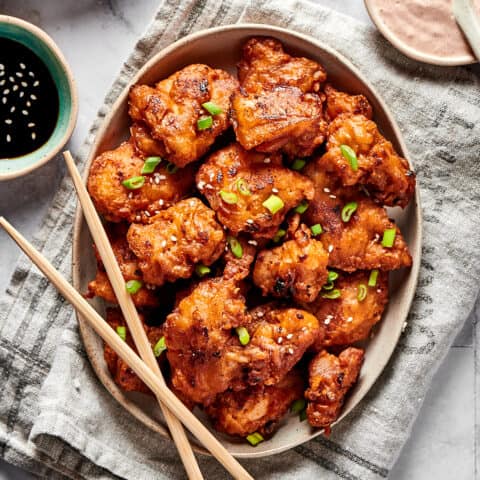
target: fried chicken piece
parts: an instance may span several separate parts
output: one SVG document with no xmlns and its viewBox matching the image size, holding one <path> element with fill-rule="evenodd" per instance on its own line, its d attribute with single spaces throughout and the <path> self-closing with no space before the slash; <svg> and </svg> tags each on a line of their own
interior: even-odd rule
<svg viewBox="0 0 480 480">
<path fill-rule="evenodd" d="M 357 380 L 364 357 L 364 350 L 350 347 L 341 352 L 338 357 L 329 353 L 325 350 L 319 353 L 314 357 L 309 366 L 309 387 L 305 393 L 305 397 L 308 401 L 307 412 L 307 419 L 311 426 L 327 428 L 338 418 L 346 394 Z"/>
<path fill-rule="evenodd" d="M 301 57 L 293 57 L 284 52 L 282 44 L 275 39 L 258 37 L 252 38 L 244 45 L 242 59 L 238 66 L 241 88 L 232 97 L 232 120 L 238 141 L 247 150 L 254 149 L 265 152 L 273 152 L 281 149 L 290 156 L 310 156 L 315 148 L 324 142 L 327 124 L 323 117 L 322 96 L 317 94 L 320 88 L 320 83 L 326 80 L 326 72 L 317 62 Z"/>
<path fill-rule="evenodd" d="M 106 229 L 111 246 L 125 281 L 136 280 L 143 282 L 143 278 L 136 257 L 129 247 L 126 237 L 127 229 L 126 224 L 109 224 Z M 98 266 L 96 277 L 88 285 L 87 297 L 92 298 L 96 296 L 100 297 L 110 303 L 118 303 L 112 287 L 105 270 L 101 259 L 95 247 L 94 249 Z M 137 307 L 157 307 L 159 304 L 159 300 L 155 291 L 143 285 L 138 292 L 132 295 L 132 299 Z"/>
<path fill-rule="evenodd" d="M 321 157 L 319 166 L 339 179 L 344 186 L 364 185 L 374 199 L 383 205 L 405 207 L 414 193 L 416 183 L 414 174 L 407 161 L 396 153 L 391 143 L 380 134 L 375 123 L 362 115 L 343 114 L 336 117 L 328 128 L 327 152 Z M 341 148 L 342 144 L 348 146 L 355 152 L 358 163 L 358 169 L 354 170 L 351 166 L 349 161 L 342 153 Z"/>
<path fill-rule="evenodd" d="M 303 199 L 312 199 L 314 194 L 312 182 L 308 178 L 281 165 L 279 156 L 267 157 L 265 155 L 246 151 L 240 145 L 235 143 L 216 152 L 210 156 L 197 173 L 197 186 L 200 192 L 205 195 L 211 207 L 217 214 L 219 221 L 224 225 L 235 235 L 244 232 L 250 233 L 254 238 L 272 238 L 276 233 L 288 210 L 298 205 Z M 283 203 L 283 208 L 273 214 L 262 204 L 273 194 L 280 197 Z M 233 203 L 227 196 L 234 194 Z"/>
<path fill-rule="evenodd" d="M 153 174 L 145 174 L 145 184 L 140 188 L 131 190 L 122 185 L 122 182 L 130 178 L 140 176 L 144 161 L 135 151 L 134 144 L 130 141 L 122 143 L 116 150 L 107 151 L 95 158 L 91 165 L 87 184 L 88 190 L 99 213 L 103 214 L 106 219 L 113 222 L 127 221 L 132 222 L 148 221 L 149 217 L 159 211 L 177 202 L 191 191 L 194 181 L 194 168 L 190 166 L 173 174 L 169 174 L 166 169 L 167 163 L 162 161 Z"/>
<path fill-rule="evenodd" d="M 329 253 L 328 266 L 351 272 L 360 269 L 368 270 L 372 269 L 391 270 L 412 266 L 412 258 L 409 252 L 408 247 L 400 231 L 393 221 L 389 219 L 386 210 L 352 187 L 340 187 L 322 168 L 322 160 L 315 160 L 304 169 L 304 173 L 313 180 L 315 187 L 315 196 L 304 215 L 304 220 L 308 225 L 321 224 L 323 232 L 318 238 Z M 396 236 L 392 248 L 382 247 L 382 240 L 384 230 L 396 228 Z M 348 222 L 342 221 L 341 212 L 344 206 L 351 202 L 356 202 L 358 207 Z"/>
<path fill-rule="evenodd" d="M 319 322 L 324 324 L 326 332 L 324 338 L 317 339 L 312 346 L 316 352 L 328 347 L 342 345 L 348 345 L 367 338 L 373 326 L 380 321 L 384 310 L 388 302 L 388 273 L 379 271 L 375 287 L 368 287 L 369 272 L 359 271 L 349 275 L 341 274 L 335 282 L 335 289 L 339 290 L 341 296 L 336 299 L 323 298 L 320 294 L 313 303 L 302 305 L 306 310 L 315 315 Z M 359 295 L 362 289 L 366 289 L 366 295 L 363 300 L 359 300 Z"/>
<path fill-rule="evenodd" d="M 265 436 L 271 436 L 277 428 L 280 420 L 287 412 L 292 402 L 303 397 L 304 385 L 301 372 L 292 369 L 282 380 L 272 386 L 261 385 L 236 392 L 228 391 L 218 395 L 213 404 L 207 407 L 206 412 L 212 419 L 216 430 L 232 435 L 244 437 L 254 432 L 258 432 Z"/>
<path fill-rule="evenodd" d="M 132 224 L 128 231 L 127 238 L 130 248 L 138 258 L 139 267 L 146 282 L 159 286 L 167 282 L 172 282 L 181 278 L 189 278 L 193 273 L 196 264 L 201 263 L 209 265 L 219 258 L 225 248 L 225 236 L 223 228 L 216 222 L 214 212 L 207 207 L 197 198 L 191 198 L 183 200 L 152 218 L 149 225 Z"/>
<path fill-rule="evenodd" d="M 228 116 L 230 105 L 230 97 L 238 88 L 238 81 L 225 71 L 200 64 L 192 64 L 178 71 L 169 77 L 157 83 L 155 88 L 144 85 L 136 85 L 131 88 L 129 99 L 129 113 L 134 121 L 143 121 L 148 127 L 153 138 L 163 144 L 168 160 L 180 167 L 184 166 L 198 159 L 205 154 L 218 136 L 230 127 Z M 222 110 L 220 114 L 211 115 L 203 109 L 202 104 L 210 101 Z M 198 120 L 209 116 L 213 119 L 211 127 L 201 130 L 197 124 Z"/>
<path fill-rule="evenodd" d="M 136 149 L 139 155 L 143 157 L 156 156 L 165 157 L 166 153 L 163 143 L 152 138 L 147 128 L 141 123 L 138 122 L 133 124 L 130 129 L 131 138 Z"/>
<path fill-rule="evenodd" d="M 223 276 L 226 279 L 232 279 L 239 281 L 248 277 L 250 273 L 250 268 L 255 259 L 258 244 L 256 241 L 248 240 L 244 237 L 240 237 L 236 240 L 239 242 L 242 249 L 242 254 L 241 258 L 237 258 L 232 252 L 229 247 L 224 256 L 225 266 Z"/>
<path fill-rule="evenodd" d="M 129 391 L 135 391 L 143 393 L 151 393 L 150 389 L 142 381 L 116 353 L 108 344 L 105 344 L 104 351 L 104 356 L 107 366 L 112 377 L 115 382 L 122 390 Z M 129 331 L 125 321 L 121 313 L 118 309 L 110 308 L 106 310 L 106 322 L 115 330 L 119 327 L 126 327 L 126 341 L 128 345 L 136 351 L 133 339 Z M 163 328 L 150 326 L 145 323 L 143 314 L 139 314 L 141 320 L 148 338 L 153 348 L 163 335 Z M 158 361 L 162 361 L 164 356 L 161 356 Z"/>
<path fill-rule="evenodd" d="M 361 114 L 368 119 L 372 119 L 372 108 L 367 98 L 363 95 L 351 95 L 347 93 L 336 90 L 332 85 L 328 84 L 323 88 L 326 95 L 326 117 L 331 123 L 338 115 L 346 113 L 353 115 Z"/>
<path fill-rule="evenodd" d="M 322 287 L 326 282 L 328 274 L 327 269 L 328 255 L 321 242 L 313 239 L 309 228 L 302 224 L 294 234 L 294 238 L 273 249 L 260 251 L 256 261 L 253 273 L 253 282 L 261 288 L 263 295 L 271 295 L 275 297 L 290 297 L 299 302 L 311 302 L 316 298 Z"/>
</svg>

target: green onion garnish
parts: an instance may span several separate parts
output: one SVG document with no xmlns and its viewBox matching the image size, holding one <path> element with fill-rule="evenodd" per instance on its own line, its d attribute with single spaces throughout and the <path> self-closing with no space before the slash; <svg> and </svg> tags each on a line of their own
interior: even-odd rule
<svg viewBox="0 0 480 480">
<path fill-rule="evenodd" d="M 316 236 L 322 233 L 323 231 L 323 230 L 320 224 L 314 224 L 316 225 L 312 225 L 310 228 L 313 236 Z"/>
<path fill-rule="evenodd" d="M 298 171 L 302 170 L 305 165 L 306 165 L 306 161 L 302 159 L 295 159 L 291 166 L 292 169 Z"/>
<path fill-rule="evenodd" d="M 209 267 L 202 264 L 197 264 L 195 268 L 195 270 L 196 274 L 200 277 L 202 277 L 206 275 L 211 272 L 211 269 Z"/>
<path fill-rule="evenodd" d="M 238 197 L 235 193 L 231 192 L 228 192 L 224 190 L 220 190 L 219 194 L 223 201 L 228 204 L 236 204 L 238 201 Z"/>
<path fill-rule="evenodd" d="M 162 160 L 163 159 L 159 156 L 149 156 L 151 157 L 147 157 L 141 171 L 142 174 L 150 174 L 154 172 L 156 167 L 159 165 Z"/>
<path fill-rule="evenodd" d="M 386 229 L 383 234 L 382 245 L 382 246 L 386 248 L 390 248 L 393 247 L 396 235 L 396 231 L 395 227 L 390 229 Z"/>
<path fill-rule="evenodd" d="M 343 222 L 349 222 L 353 213 L 357 210 L 358 206 L 357 202 L 348 202 L 343 208 L 341 212 L 341 217 Z"/>
<path fill-rule="evenodd" d="M 257 446 L 256 445 L 264 440 L 263 436 L 260 433 L 256 432 L 252 434 L 251 434 L 246 437 L 247 441 L 253 446 Z"/>
<path fill-rule="evenodd" d="M 301 202 L 294 210 L 296 213 L 303 214 L 308 208 L 308 202 L 305 200 Z"/>
<path fill-rule="evenodd" d="M 284 203 L 283 200 L 278 196 L 273 194 L 268 198 L 261 204 L 266 208 L 273 214 L 277 213 L 279 211 L 284 207 Z"/>
<path fill-rule="evenodd" d="M 247 183 L 244 179 L 240 178 L 241 179 L 238 179 L 236 183 L 237 189 L 239 192 L 241 194 L 245 196 L 250 196 L 252 193 L 249 188 Z"/>
<path fill-rule="evenodd" d="M 279 229 L 276 233 L 274 237 L 273 236 L 273 241 L 277 243 L 279 242 L 281 238 L 282 238 L 286 235 L 286 231 L 283 229 Z"/>
<path fill-rule="evenodd" d="M 214 103 L 209 101 L 202 104 L 202 107 L 206 110 L 212 115 L 217 115 L 223 113 L 223 109 Z"/>
<path fill-rule="evenodd" d="M 339 275 L 337 272 L 333 271 L 328 271 L 328 282 L 333 282 L 338 279 Z"/>
<path fill-rule="evenodd" d="M 211 128 L 213 124 L 213 120 L 212 116 L 201 117 L 197 122 L 197 126 L 198 130 L 205 130 Z"/>
<path fill-rule="evenodd" d="M 358 301 L 362 302 L 366 298 L 367 294 L 367 289 L 366 285 L 362 284 L 359 284 L 358 287 L 358 292 L 357 297 Z"/>
<path fill-rule="evenodd" d="M 126 341 L 126 327 L 124 326 L 117 326 L 116 329 L 116 331 L 120 338 L 124 341 Z"/>
<path fill-rule="evenodd" d="M 307 419 L 307 413 L 305 408 L 304 410 L 300 412 L 299 417 L 300 422 L 302 422 Z"/>
<path fill-rule="evenodd" d="M 139 291 L 143 285 L 142 281 L 137 280 L 133 279 L 135 280 L 130 280 L 126 282 L 125 286 L 128 293 L 133 295 Z"/>
<path fill-rule="evenodd" d="M 355 152 L 350 146 L 346 145 L 342 144 L 344 145 L 340 145 L 340 149 L 343 156 L 346 160 L 348 160 L 353 171 L 357 171 L 358 169 L 358 160 Z"/>
<path fill-rule="evenodd" d="M 334 288 L 334 284 L 333 281 L 329 281 L 324 285 L 322 287 L 323 290 L 328 291 L 332 290 Z"/>
<path fill-rule="evenodd" d="M 144 185 L 145 181 L 145 177 L 143 176 L 137 176 L 124 180 L 122 183 L 123 186 L 130 190 L 133 190 L 141 188 Z"/>
<path fill-rule="evenodd" d="M 306 406 L 306 402 L 305 399 L 301 398 L 296 400 L 292 403 L 292 404 L 290 409 L 292 413 L 299 413 L 304 410 Z"/>
<path fill-rule="evenodd" d="M 246 345 L 248 344 L 250 340 L 250 336 L 248 330 L 244 327 L 237 327 L 236 330 L 236 332 L 239 338 L 241 345 Z"/>
<path fill-rule="evenodd" d="M 159 357 L 162 353 L 162 352 L 166 350 L 167 348 L 165 341 L 165 337 L 163 335 L 157 342 L 153 348 L 153 350 L 155 357 Z"/>
<path fill-rule="evenodd" d="M 241 243 L 235 237 L 229 236 L 228 235 L 227 240 L 231 251 L 236 258 L 242 258 L 243 254 L 243 249 Z"/>
<path fill-rule="evenodd" d="M 329 299 L 336 299 L 340 297 L 341 295 L 341 294 L 340 290 L 336 289 L 335 289 L 330 292 L 322 294 L 322 298 Z"/>
<path fill-rule="evenodd" d="M 370 272 L 370 273 L 368 281 L 368 286 L 371 287 L 375 287 L 377 283 L 377 279 L 379 272 L 379 270 L 375 269 Z"/>
<path fill-rule="evenodd" d="M 173 163 L 169 162 L 168 163 L 166 166 L 166 170 L 168 174 L 175 174 L 179 169 L 179 167 Z"/>
</svg>

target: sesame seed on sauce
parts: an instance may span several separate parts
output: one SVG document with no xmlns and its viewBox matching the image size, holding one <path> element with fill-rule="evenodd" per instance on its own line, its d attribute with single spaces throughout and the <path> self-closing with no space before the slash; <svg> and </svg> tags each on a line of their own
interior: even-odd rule
<svg viewBox="0 0 480 480">
<path fill-rule="evenodd" d="M 292 355 L 294 352 L 293 348 L 289 347 L 291 348 L 288 348 L 288 353 Z"/>
<path fill-rule="evenodd" d="M 160 244 L 161 248 L 164 248 L 167 244 L 166 240 L 163 240 Z"/>
<path fill-rule="evenodd" d="M 332 252 L 334 248 L 333 245 L 329 245 L 328 248 L 328 252 L 330 253 Z"/>
<path fill-rule="evenodd" d="M 247 218 L 246 223 L 251 225 L 254 224 L 254 220 L 252 219 L 248 219 Z"/>
<path fill-rule="evenodd" d="M 276 188 L 272 188 L 272 193 L 279 193 L 279 190 Z"/>
<path fill-rule="evenodd" d="M 330 193 L 331 190 L 328 188 L 326 187 L 323 189 L 325 193 Z"/>
<path fill-rule="evenodd" d="M 254 240 L 248 240 L 248 242 L 247 243 L 251 245 L 256 246 L 258 245 L 258 242 Z"/>
<path fill-rule="evenodd" d="M 172 242 L 177 242 L 177 237 L 175 235 L 171 235 L 171 236 L 170 238 Z"/>
<path fill-rule="evenodd" d="M 141 216 L 140 215 L 136 215 L 135 220 L 135 221 L 140 222 L 141 220 Z"/>
<path fill-rule="evenodd" d="M 293 339 L 293 334 L 291 333 L 290 333 L 286 335 L 286 337 L 289 341 L 292 337 Z"/>
<path fill-rule="evenodd" d="M 269 158 L 265 158 L 264 161 L 265 164 L 269 164 L 271 161 L 271 159 Z"/>
<path fill-rule="evenodd" d="M 150 217 L 151 216 L 149 212 L 148 211 L 144 211 L 144 215 L 147 217 Z"/>
<path fill-rule="evenodd" d="M 277 343 L 280 344 L 283 342 L 283 337 L 279 336 L 277 339 Z"/>
<path fill-rule="evenodd" d="M 332 195 L 329 195 L 330 198 L 335 199 L 337 198 L 336 195 L 330 194 Z"/>
<path fill-rule="evenodd" d="M 349 323 L 351 323 L 353 321 L 353 317 L 349 316 L 351 317 L 348 317 L 346 321 Z"/>
</svg>

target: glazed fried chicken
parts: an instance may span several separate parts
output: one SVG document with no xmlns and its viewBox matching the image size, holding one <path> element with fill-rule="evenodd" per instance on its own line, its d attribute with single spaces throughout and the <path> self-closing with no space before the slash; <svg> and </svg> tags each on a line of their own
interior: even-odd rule
<svg viewBox="0 0 480 480">
<path fill-rule="evenodd" d="M 238 81 L 225 71 L 200 64 L 194 64 L 183 68 L 164 80 L 160 81 L 154 88 L 146 85 L 136 85 L 131 88 L 129 100 L 129 114 L 135 122 L 144 122 L 149 129 L 152 137 L 163 144 L 168 160 L 181 167 L 198 159 L 206 153 L 217 137 L 230 126 L 228 115 L 230 107 L 230 97 L 238 88 Z M 207 112 L 201 105 L 207 102 L 212 102 L 215 106 L 220 108 L 221 112 L 213 115 Z M 213 120 L 210 127 L 203 129 L 196 122 L 209 117 Z"/>
<path fill-rule="evenodd" d="M 247 150 L 254 149 L 265 152 L 273 152 L 281 149 L 290 156 L 310 156 L 315 148 L 324 141 L 327 124 L 323 117 L 322 98 L 318 93 L 320 85 L 327 78 L 324 69 L 317 62 L 301 57 L 293 57 L 284 52 L 282 44 L 273 38 L 251 38 L 243 48 L 242 59 L 238 66 L 239 77 L 241 84 L 240 90 L 235 93 L 232 100 L 232 119 L 238 141 Z"/>
<path fill-rule="evenodd" d="M 407 160 L 399 156 L 395 151 L 391 143 L 380 134 L 375 123 L 362 115 L 341 114 L 335 118 L 328 128 L 327 152 L 320 158 L 319 167 L 339 179 L 344 186 L 363 185 L 377 202 L 383 205 L 405 207 L 413 194 L 415 187 L 415 174 L 411 171 Z M 341 151 L 344 146 L 351 148 L 356 156 L 358 165 L 356 169 L 351 166 L 351 162 Z"/>
<path fill-rule="evenodd" d="M 294 238 L 271 250 L 266 249 L 259 252 L 253 272 L 253 282 L 261 288 L 263 295 L 271 295 L 275 297 L 290 297 L 299 302 L 312 302 L 317 296 L 322 287 L 326 282 L 328 273 L 327 271 L 328 255 L 321 242 L 313 239 L 309 228 L 302 224 L 294 234 Z"/>
<path fill-rule="evenodd" d="M 108 368 L 116 384 L 125 391 L 135 391 L 143 393 L 150 393 L 149 389 L 143 382 L 117 354 L 108 344 L 105 344 L 104 351 L 104 357 Z M 108 308 L 106 314 L 106 321 L 112 328 L 118 332 L 117 327 L 121 327 L 126 329 L 126 341 L 128 345 L 136 351 L 134 343 L 124 319 L 121 313 L 118 309 Z M 163 331 L 162 327 L 156 327 L 148 326 L 144 321 L 143 315 L 139 314 L 145 329 L 148 338 L 153 348 L 163 335 Z M 163 359 L 162 356 L 159 360 Z"/>
<path fill-rule="evenodd" d="M 125 142 L 114 150 L 104 152 L 93 161 L 90 169 L 87 186 L 97 210 L 108 220 L 114 222 L 126 221 L 133 222 L 148 221 L 148 217 L 180 200 L 191 190 L 194 182 L 194 174 L 191 166 L 172 174 L 168 173 L 166 168 L 167 162 L 163 161 L 159 164 L 154 173 L 145 175 L 145 184 L 140 188 L 132 190 L 124 186 L 121 182 L 141 175 L 144 159 L 137 154 L 132 142 Z"/>
<path fill-rule="evenodd" d="M 211 207 L 215 211 L 220 222 L 224 225 L 235 235 L 244 232 L 250 233 L 254 238 L 272 238 L 276 233 L 288 210 L 298 205 L 303 199 L 312 199 L 314 194 L 312 182 L 308 178 L 281 165 L 279 155 L 268 156 L 244 150 L 240 145 L 235 143 L 212 154 L 201 167 L 196 176 L 197 186 L 200 192 L 205 195 Z M 281 208 L 273 213 L 263 203 L 273 195 L 280 198 Z"/>
<path fill-rule="evenodd" d="M 218 395 L 213 404 L 206 408 L 206 412 L 212 419 L 217 430 L 232 435 L 244 437 L 254 432 L 258 432 L 264 436 L 271 436 L 278 426 L 279 421 L 287 412 L 292 402 L 303 397 L 304 383 L 301 372 L 292 369 L 282 380 L 272 386 L 260 385 L 256 387 L 250 387 L 244 390 L 237 392 L 228 391 Z"/>
<path fill-rule="evenodd" d="M 359 271 L 349 275 L 341 274 L 335 283 L 335 287 L 340 293 L 340 297 L 335 299 L 324 298 L 321 293 L 315 301 L 309 304 L 303 304 L 303 308 L 315 315 L 319 322 L 325 324 L 325 336 L 315 341 L 313 347 L 317 352 L 327 347 L 342 345 L 348 345 L 367 338 L 373 326 L 381 320 L 382 314 L 388 302 L 388 272 L 379 272 L 375 286 L 369 288 L 368 283 L 370 272 Z M 365 298 L 363 299 L 362 292 L 365 292 Z"/>
<path fill-rule="evenodd" d="M 130 248 L 138 258 L 138 264 L 144 279 L 148 283 L 160 286 L 167 282 L 172 282 L 181 278 L 189 278 L 193 273 L 196 264 L 201 263 L 209 265 L 219 258 L 225 248 L 225 236 L 223 228 L 216 222 L 214 212 L 207 207 L 197 198 L 189 198 L 181 201 L 153 217 L 149 225 L 132 224 L 128 231 L 127 238 Z"/>
<path fill-rule="evenodd" d="M 111 246 L 125 281 L 136 280 L 143 282 L 143 278 L 138 264 L 138 260 L 129 247 L 126 237 L 127 232 L 127 228 L 125 224 L 109 224 L 107 231 Z M 91 298 L 97 296 L 102 298 L 110 303 L 118 303 L 111 285 L 102 263 L 101 258 L 95 248 L 95 254 L 97 258 L 98 268 L 95 279 L 89 282 L 87 296 Z M 155 291 L 143 285 L 135 294 L 132 294 L 132 299 L 137 307 L 155 307 L 159 306 L 159 300 Z"/>
<path fill-rule="evenodd" d="M 408 247 L 400 231 L 388 217 L 386 210 L 375 203 L 369 198 L 360 193 L 353 187 L 340 187 L 322 168 L 322 159 L 318 159 L 304 168 L 304 173 L 312 179 L 315 186 L 315 196 L 304 216 L 304 221 L 310 225 L 318 224 L 322 225 L 323 233 L 318 237 L 329 254 L 328 266 L 350 272 L 360 269 L 367 270 L 371 269 L 392 270 L 411 266 L 412 260 Z M 396 228 L 396 232 L 393 246 L 389 248 L 382 246 L 383 231 Z M 342 220 L 341 213 L 344 206 L 354 201 L 358 206 L 348 222 Z"/>
<path fill-rule="evenodd" d="M 307 412 L 307 419 L 311 426 L 327 428 L 338 418 L 345 396 L 348 391 L 357 380 L 363 362 L 364 352 L 360 349 L 349 347 L 341 352 L 338 357 L 329 353 L 325 350 L 319 353 L 314 357 L 309 366 L 309 387 L 305 393 L 305 397 L 308 401 Z"/>
<path fill-rule="evenodd" d="M 326 96 L 326 116 L 331 123 L 337 116 L 345 113 L 353 115 L 361 114 L 368 119 L 372 119 L 372 108 L 366 97 L 363 95 L 351 95 L 347 93 L 336 90 L 332 85 L 328 84 L 324 86 L 324 92 Z"/>
</svg>

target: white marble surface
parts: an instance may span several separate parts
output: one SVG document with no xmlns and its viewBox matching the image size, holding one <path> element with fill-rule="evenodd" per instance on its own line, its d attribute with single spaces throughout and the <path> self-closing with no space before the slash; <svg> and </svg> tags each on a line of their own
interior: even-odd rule
<svg viewBox="0 0 480 480">
<path fill-rule="evenodd" d="M 75 151 L 81 144 L 104 96 L 124 60 L 147 25 L 158 4 L 157 0 L 40 0 L 0 0 L 0 13 L 14 15 L 35 23 L 46 30 L 61 47 L 72 68 L 79 87 L 80 105 L 78 123 L 69 147 Z M 390 476 L 391 480 L 439 479 L 472 480 L 478 477 L 479 452 L 475 449 L 480 433 L 476 419 L 475 390 L 474 370 L 476 337 L 474 328 L 479 326 L 473 314 L 459 335 L 436 376 L 412 431 L 411 436 Z M 6 215 L 29 239 L 34 235 L 48 206 L 63 173 L 62 161 L 59 157 L 38 171 L 18 180 L 0 184 L 0 215 Z M 13 269 L 18 253 L 16 247 L 0 231 L 0 278 L 5 285 Z M 344 12 L 366 23 L 371 23 L 361 0 L 314 0 L 319 3 Z M 0 480 L 23 480 L 33 477 L 0 461 Z M 40 188 L 35 180 L 39 174 L 51 179 L 47 187 Z"/>
</svg>

